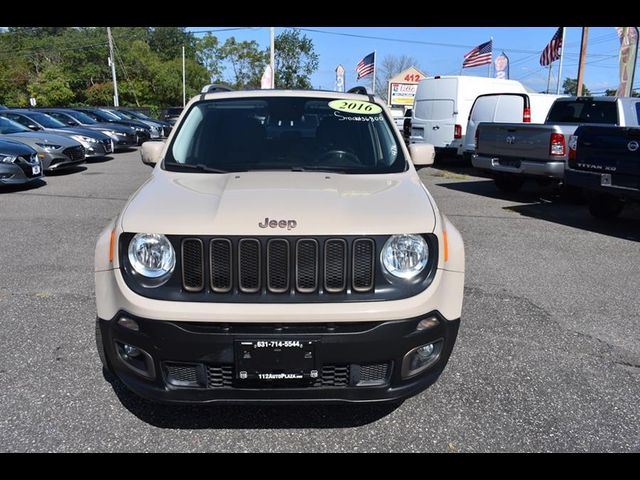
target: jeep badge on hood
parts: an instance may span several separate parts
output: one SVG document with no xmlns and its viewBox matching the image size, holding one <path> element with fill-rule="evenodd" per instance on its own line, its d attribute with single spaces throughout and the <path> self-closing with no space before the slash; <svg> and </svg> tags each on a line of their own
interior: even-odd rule
<svg viewBox="0 0 640 480">
<path fill-rule="evenodd" d="M 295 229 L 297 225 L 297 221 L 292 219 L 288 220 L 280 220 L 270 219 L 266 217 L 263 223 L 258 223 L 259 228 L 285 228 L 288 230 Z"/>
</svg>

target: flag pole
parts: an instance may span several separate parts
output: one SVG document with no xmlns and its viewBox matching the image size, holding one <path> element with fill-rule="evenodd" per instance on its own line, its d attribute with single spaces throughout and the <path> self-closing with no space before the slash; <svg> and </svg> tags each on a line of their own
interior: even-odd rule
<svg viewBox="0 0 640 480">
<path fill-rule="evenodd" d="M 372 95 L 375 95 L 375 89 L 376 71 L 376 60 L 377 62 L 376 54 L 376 50 L 374 50 L 374 62 L 373 69 L 372 88 Z"/>
<path fill-rule="evenodd" d="M 560 83 L 562 75 L 562 70 L 564 53 L 565 43 L 565 37 L 566 27 L 562 27 L 562 37 L 561 54 L 559 66 L 559 71 L 558 75 L 557 84 L 556 94 L 559 95 L 560 91 Z"/>
<path fill-rule="evenodd" d="M 491 60 L 489 64 L 489 78 L 493 77 L 492 76 L 493 58 L 493 37 L 490 37 L 491 45 Z"/>
<path fill-rule="evenodd" d="M 546 92 L 547 94 L 551 93 L 549 92 L 551 76 L 552 63 L 553 62 L 549 63 L 548 74 L 548 78 Z"/>
</svg>

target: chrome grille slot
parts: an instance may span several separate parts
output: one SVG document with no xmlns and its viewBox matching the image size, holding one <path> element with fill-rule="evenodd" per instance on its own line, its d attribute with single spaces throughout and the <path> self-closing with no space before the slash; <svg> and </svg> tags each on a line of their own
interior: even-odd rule
<svg viewBox="0 0 640 480">
<path fill-rule="evenodd" d="M 238 279 L 240 292 L 249 293 L 255 293 L 259 291 L 261 286 L 261 246 L 259 241 L 255 239 L 241 239 L 238 244 Z"/>
<path fill-rule="evenodd" d="M 182 279 L 184 289 L 190 292 L 196 292 L 201 291 L 204 287 L 204 259 L 203 244 L 201 240 L 197 238 L 187 238 L 182 241 Z"/>
<path fill-rule="evenodd" d="M 353 290 L 357 292 L 365 292 L 373 289 L 375 266 L 375 245 L 372 239 L 357 239 L 353 241 L 352 254 L 352 268 Z"/>
<path fill-rule="evenodd" d="M 229 239 L 220 238 L 211 240 L 210 245 L 210 280 L 212 292 L 221 293 L 229 292 L 232 288 L 232 282 L 233 278 L 232 269 L 232 244 Z"/>
<path fill-rule="evenodd" d="M 267 286 L 269 290 L 274 293 L 284 293 L 289 290 L 290 262 L 290 253 L 289 242 L 284 239 L 270 239 L 267 245 L 267 259 L 266 263 L 267 273 Z"/>
<path fill-rule="evenodd" d="M 316 240 L 312 239 L 302 239 L 297 241 L 296 246 L 296 289 L 302 293 L 311 293 L 316 291 L 318 287 L 318 244 Z"/>
</svg>

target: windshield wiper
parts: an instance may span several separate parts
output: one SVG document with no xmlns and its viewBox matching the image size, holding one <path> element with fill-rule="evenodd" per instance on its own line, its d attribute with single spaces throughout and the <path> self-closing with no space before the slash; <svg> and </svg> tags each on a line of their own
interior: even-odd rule
<svg viewBox="0 0 640 480">
<path fill-rule="evenodd" d="M 171 162 L 172 163 L 165 163 L 165 166 L 181 168 L 196 170 L 201 172 L 218 173 L 231 173 L 231 170 L 226 170 L 213 168 L 203 164 L 183 164 Z M 235 172 L 242 170 L 233 170 Z"/>
</svg>

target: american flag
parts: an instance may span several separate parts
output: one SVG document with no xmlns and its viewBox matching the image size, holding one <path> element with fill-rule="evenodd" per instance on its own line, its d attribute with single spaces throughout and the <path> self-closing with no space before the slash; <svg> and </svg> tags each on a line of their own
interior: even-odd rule
<svg viewBox="0 0 640 480">
<path fill-rule="evenodd" d="M 562 33 L 563 27 L 559 27 L 550 42 L 545 48 L 542 53 L 540 57 L 540 65 L 545 66 L 550 65 L 554 61 L 560 58 L 560 54 L 562 46 Z"/>
<path fill-rule="evenodd" d="M 474 48 L 465 54 L 462 68 L 466 68 L 479 66 L 493 63 L 492 62 L 492 39 Z"/>
<path fill-rule="evenodd" d="M 374 69 L 375 61 L 375 51 L 366 56 L 357 64 L 356 68 L 357 76 L 357 80 L 358 80 L 372 73 Z"/>
</svg>

